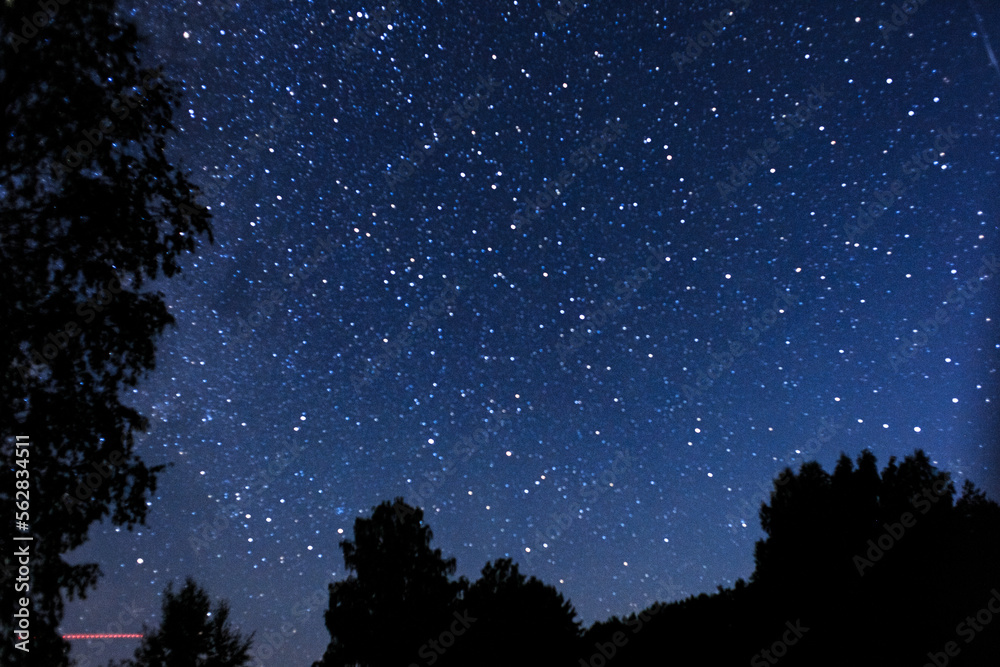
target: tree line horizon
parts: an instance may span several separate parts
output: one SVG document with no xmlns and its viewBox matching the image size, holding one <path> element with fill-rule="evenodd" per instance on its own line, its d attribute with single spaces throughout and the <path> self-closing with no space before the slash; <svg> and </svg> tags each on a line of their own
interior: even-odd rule
<svg viewBox="0 0 1000 667">
<path fill-rule="evenodd" d="M 993 665 L 1000 652 L 1000 507 L 967 479 L 958 497 L 949 472 L 935 468 L 921 449 L 899 461 L 893 456 L 880 474 L 873 453 L 866 449 L 853 462 L 843 453 L 831 474 L 815 461 L 803 463 L 797 473 L 787 466 L 774 480 L 770 498 L 760 505 L 759 518 L 766 537 L 756 542 L 754 573 L 731 586 L 674 600 L 656 600 L 641 611 L 611 617 L 584 628 L 572 604 L 555 587 L 523 573 L 511 557 L 486 562 L 478 579 L 454 578 L 457 562 L 431 546 L 433 533 L 420 508 L 408 505 L 402 497 L 384 501 L 354 522 L 353 537 L 340 540 L 348 577 L 328 584 L 329 601 L 323 616 L 331 639 L 324 655 L 310 667 L 437 667 L 522 665 L 592 667 L 660 664 L 667 655 L 682 663 L 773 665 Z M 190 577 L 179 595 L 167 590 L 162 628 L 147 635 L 133 660 L 109 663 L 109 667 L 137 667 L 198 664 L 233 667 L 267 665 L 282 652 L 285 637 L 270 635 L 254 646 L 254 635 L 243 636 L 225 622 L 229 606 L 220 601 L 214 621 L 201 613 L 205 628 L 189 622 L 182 634 L 169 617 L 190 619 L 207 608 L 207 595 Z M 191 636 L 217 637 L 215 644 L 233 647 L 227 654 L 188 641 Z M 172 662 L 183 650 L 213 657 L 209 662 Z"/>
</svg>

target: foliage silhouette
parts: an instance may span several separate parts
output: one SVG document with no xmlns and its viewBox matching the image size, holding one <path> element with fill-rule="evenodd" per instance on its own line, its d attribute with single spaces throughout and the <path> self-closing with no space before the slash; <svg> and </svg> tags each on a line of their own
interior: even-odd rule
<svg viewBox="0 0 1000 667">
<path fill-rule="evenodd" d="M 456 568 L 455 559 L 443 559 L 440 549 L 431 550 L 432 531 L 423 521 L 423 511 L 406 506 L 401 497 L 391 504 L 387 500 L 375 508 L 371 517 L 355 519 L 354 540 L 346 539 L 341 541 L 345 564 L 350 574 L 346 580 L 330 585 L 330 605 L 324 617 L 332 639 L 321 661 L 314 663 L 315 667 L 331 667 L 345 665 L 376 666 L 407 665 L 416 659 L 421 646 L 448 627 L 458 599 L 466 584 L 465 580 L 451 581 Z"/>
<path fill-rule="evenodd" d="M 229 606 L 225 600 L 218 601 L 213 611 L 207 593 L 189 577 L 177 595 L 172 592 L 172 583 L 167 587 L 163 604 L 161 626 L 152 634 L 144 627 L 145 636 L 135 653 L 134 658 L 116 663 L 109 663 L 109 667 L 242 667 L 251 661 L 250 652 L 253 634 L 245 639 L 228 624 Z"/>
<path fill-rule="evenodd" d="M 443 559 L 439 549 L 431 550 L 432 532 L 423 522 L 423 513 L 397 498 L 391 506 L 387 501 L 375 508 L 371 517 L 355 520 L 354 539 L 340 542 L 350 577 L 330 585 L 331 597 L 325 621 L 332 640 L 324 656 L 314 667 L 352 665 L 405 666 L 417 664 L 458 665 L 505 665 L 523 661 L 525 652 L 530 651 L 537 664 L 572 666 L 579 647 L 580 629 L 575 610 L 555 589 L 532 577 L 528 580 L 508 558 L 485 564 L 481 578 L 470 585 L 466 579 L 450 580 L 456 569 L 455 559 Z"/>
<path fill-rule="evenodd" d="M 976 615 L 1000 584 L 1000 507 L 968 481 L 956 502 L 949 474 L 933 467 L 922 450 L 898 463 L 893 457 L 880 475 L 871 451 L 862 452 L 855 465 L 843 454 L 831 476 L 815 462 L 803 464 L 798 475 L 788 468 L 776 479 L 769 503 L 762 504 L 760 519 L 767 537 L 755 545 L 755 570 L 748 585 L 739 580 L 735 587 L 669 604 L 652 613 L 639 632 L 606 664 L 618 666 L 645 665 L 664 658 L 713 664 L 789 665 L 851 665 L 924 664 L 951 640 L 961 646 L 957 657 L 947 657 L 950 665 L 994 665 L 1000 652 L 1000 622 L 985 629 L 967 644 L 957 632 L 964 618 Z M 608 641 L 615 630 L 637 627 L 636 615 L 593 625 L 585 634 L 585 647 Z M 789 629 L 793 627 L 805 630 L 800 638 Z M 780 646 L 784 638 L 793 639 L 795 644 Z"/>
<path fill-rule="evenodd" d="M 25 660 L 51 667 L 67 664 L 68 645 L 57 634 L 66 597 L 84 596 L 101 574 L 96 563 L 68 564 L 62 556 L 85 542 L 90 525 L 105 518 L 130 528 L 143 522 L 161 466 L 148 466 L 132 452 L 135 435 L 147 428 L 147 419 L 123 402 L 121 393 L 154 367 L 155 340 L 172 319 L 159 292 L 140 291 L 147 282 L 178 273 L 181 254 L 194 250 L 199 234 L 210 235 L 208 210 L 195 204 L 196 190 L 163 153 L 178 95 L 156 70 L 141 67 L 137 55 L 138 36 L 134 24 L 117 12 L 113 1 L 40 3 L 30 0 L 0 2 L 0 80 L 3 86 L 3 112 L 0 120 L 0 244 L 0 361 L 2 365 L 0 457 L 11 462 L 15 434 L 30 436 L 30 532 L 31 537 L 31 654 L 14 650 L 11 642 L 2 642 L 0 664 L 13 665 Z M 10 638 L 14 600 L 11 549 L 3 549 L 0 589 L 0 632 Z M 0 506 L 13 507 L 12 485 L 0 487 Z"/>
<path fill-rule="evenodd" d="M 581 634 L 573 608 L 555 589 L 522 574 L 509 558 L 488 563 L 475 583 L 447 581 L 455 565 L 429 549 L 430 531 L 422 522 L 422 513 L 399 500 L 376 507 L 372 518 L 356 521 L 357 544 L 344 542 L 345 560 L 357 576 L 331 586 L 331 608 L 326 621 L 334 639 L 322 665 L 451 666 L 472 665 L 603 665 L 624 667 L 667 664 L 838 665 L 926 664 L 930 654 L 940 657 L 948 641 L 961 645 L 957 656 L 948 656 L 948 665 L 993 666 L 1000 651 L 1000 618 L 969 639 L 969 626 L 958 625 L 977 615 L 995 592 L 1000 604 L 1000 507 L 967 481 L 958 500 L 948 472 L 936 470 L 922 450 L 898 463 L 893 457 L 880 474 L 873 454 L 866 450 L 853 462 L 843 454 L 830 475 L 816 462 L 783 471 L 759 514 L 766 537 L 755 545 L 755 569 L 749 581 L 677 601 L 658 603 L 640 613 L 596 623 Z M 446 633 L 459 610 L 472 622 L 453 638 Z M 428 606 L 420 604 L 429 590 L 441 591 Z M 407 566 L 408 557 L 421 565 Z"/>
<path fill-rule="evenodd" d="M 527 664 L 528 655 L 534 664 L 554 666 L 576 664 L 574 657 L 579 650 L 581 630 L 573 606 L 551 586 L 547 586 L 534 577 L 527 579 L 510 559 L 499 559 L 492 563 L 487 563 L 481 572 L 481 577 L 470 585 L 465 597 L 465 606 L 476 621 L 456 645 L 443 656 L 442 665 L 481 665 L 485 667 L 499 667 L 514 664 Z"/>
</svg>

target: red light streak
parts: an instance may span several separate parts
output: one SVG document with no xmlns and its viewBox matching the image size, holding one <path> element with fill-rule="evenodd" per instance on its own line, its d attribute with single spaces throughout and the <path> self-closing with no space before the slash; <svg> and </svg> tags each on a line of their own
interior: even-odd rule
<svg viewBox="0 0 1000 667">
<path fill-rule="evenodd" d="M 144 634 L 67 634 L 62 636 L 63 639 L 71 640 L 72 639 L 108 639 L 131 638 L 143 638 Z"/>
</svg>

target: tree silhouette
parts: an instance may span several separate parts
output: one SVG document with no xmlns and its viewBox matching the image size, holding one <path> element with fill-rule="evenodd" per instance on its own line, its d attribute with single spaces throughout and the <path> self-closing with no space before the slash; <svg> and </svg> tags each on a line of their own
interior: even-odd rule
<svg viewBox="0 0 1000 667">
<path fill-rule="evenodd" d="M 133 452 L 134 435 L 147 427 L 147 420 L 121 400 L 121 392 L 154 366 L 155 339 L 172 320 L 160 294 L 141 290 L 148 281 L 177 273 L 181 254 L 194 249 L 198 234 L 209 233 L 208 212 L 195 204 L 195 188 L 163 154 L 178 96 L 156 70 L 141 67 L 137 57 L 138 36 L 134 24 L 117 12 L 113 1 L 40 3 L 30 0 L 0 2 L 0 79 L 4 88 L 0 133 L 0 293 L 1 455 L 12 462 L 15 433 L 30 438 L 30 516 L 22 535 L 31 536 L 30 655 L 13 649 L 12 642 L 2 642 L 0 663 L 7 665 L 31 656 L 32 664 L 66 665 L 68 645 L 55 632 L 63 613 L 64 597 L 83 596 L 100 575 L 96 563 L 68 564 L 62 555 L 84 543 L 90 525 L 104 518 L 129 528 L 145 520 L 147 495 L 155 491 L 158 466 L 148 467 Z M 15 595 L 11 581 L 12 549 L 3 549 L 4 581 L 0 582 L 0 632 L 9 638 Z M 0 505 L 13 507 L 12 485 L 0 487 Z"/>
<path fill-rule="evenodd" d="M 857 467 L 843 454 L 830 476 L 816 462 L 804 464 L 797 475 L 786 469 L 784 484 L 776 484 L 769 503 L 761 507 L 760 519 L 767 538 L 756 543 L 752 588 L 759 597 L 758 617 L 776 629 L 784 619 L 804 618 L 813 629 L 789 664 L 881 664 L 925 661 L 927 649 L 954 639 L 957 620 L 982 605 L 1000 571 L 1000 523 L 997 506 L 969 484 L 956 504 L 949 472 L 937 470 L 923 451 L 918 450 L 898 464 L 894 456 L 879 475 L 874 456 L 867 450 L 857 458 Z M 988 646 L 984 640 L 975 650 Z"/>
<path fill-rule="evenodd" d="M 465 636 L 443 656 L 442 665 L 481 665 L 485 667 L 497 667 L 515 664 L 526 665 L 575 665 L 580 641 L 580 628 L 573 605 L 552 587 L 544 584 L 533 576 L 528 580 L 510 559 L 498 559 L 482 568 L 481 577 L 469 586 L 465 601 L 468 616 L 475 619 Z"/>
<path fill-rule="evenodd" d="M 957 502 L 948 472 L 936 469 L 921 449 L 898 463 L 894 456 L 880 474 L 873 454 L 866 450 L 853 462 L 843 454 L 830 475 L 816 461 L 783 471 L 759 514 L 766 537 L 755 544 L 756 566 L 749 583 L 739 579 L 734 586 L 668 603 L 659 602 L 641 612 L 596 623 L 582 634 L 572 606 L 553 588 L 522 574 L 510 558 L 487 563 L 476 582 L 448 580 L 456 565 L 429 548 L 431 533 L 421 513 L 399 500 L 377 506 L 371 518 L 355 521 L 355 541 L 341 542 L 351 577 L 331 585 L 331 606 L 325 617 L 333 640 L 318 667 L 350 665 L 462 667 L 469 665 L 636 667 L 654 664 L 734 664 L 804 666 L 915 664 L 992 667 L 1000 653 L 1000 624 L 987 624 L 987 605 L 1000 603 L 1000 506 L 967 481 Z"/>
<path fill-rule="evenodd" d="M 212 611 L 208 594 L 189 577 L 179 593 L 173 594 L 171 583 L 167 587 L 163 604 L 161 625 L 155 633 L 150 633 L 144 628 L 145 637 L 136 652 L 134 658 L 117 663 L 117 667 L 241 667 L 249 663 L 253 635 L 245 639 L 229 625 L 229 606 L 225 600 L 220 600 Z"/>
<path fill-rule="evenodd" d="M 775 480 L 769 502 L 762 505 L 760 517 L 766 536 L 755 548 L 756 567 L 748 585 L 739 580 L 734 588 L 654 607 L 628 617 L 595 624 L 584 633 L 582 664 L 622 667 L 663 663 L 736 664 L 797 666 L 921 664 L 992 667 L 1000 653 L 1000 625 L 982 625 L 982 632 L 972 632 L 988 616 L 982 610 L 1000 600 L 1000 507 L 967 481 L 957 502 L 948 472 L 937 470 L 920 449 L 899 463 L 893 457 L 880 474 L 873 453 L 864 450 L 855 464 L 843 454 L 831 475 L 816 462 L 805 463 L 796 474 L 788 468 Z M 952 653 L 944 653 L 950 641 Z"/>
<path fill-rule="evenodd" d="M 440 549 L 431 549 L 432 531 L 423 521 L 423 512 L 405 504 L 400 497 L 390 504 L 387 500 L 375 508 L 371 517 L 355 519 L 354 540 L 345 539 L 340 543 L 349 575 L 347 579 L 330 585 L 330 605 L 325 615 L 326 626 L 332 638 L 322 660 L 314 663 L 315 667 L 337 667 L 349 665 L 388 667 L 414 663 L 422 646 L 449 628 L 456 601 L 466 584 L 465 580 L 451 581 L 456 568 L 455 559 L 443 559 Z"/>
</svg>

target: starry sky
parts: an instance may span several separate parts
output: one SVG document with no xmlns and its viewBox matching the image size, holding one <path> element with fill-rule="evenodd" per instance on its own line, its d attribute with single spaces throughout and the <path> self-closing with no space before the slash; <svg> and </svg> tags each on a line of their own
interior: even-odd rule
<svg viewBox="0 0 1000 667">
<path fill-rule="evenodd" d="M 68 604 L 64 632 L 134 631 L 157 624 L 163 588 L 191 574 L 213 596 L 229 599 L 235 624 L 283 652 L 252 664 L 309 665 L 330 641 L 323 623 L 327 583 L 346 576 L 338 543 L 374 505 L 398 495 L 423 507 L 437 546 L 472 580 L 487 561 L 507 556 L 569 597 L 585 624 L 730 584 L 751 574 L 760 507 L 777 472 L 814 458 L 830 471 L 839 455 L 872 448 L 880 464 L 923 447 L 936 464 L 1000 497 L 998 450 L 1000 75 L 990 38 L 1000 37 L 997 3 L 930 0 L 896 16 L 891 2 L 767 3 L 751 0 L 688 3 L 391 1 L 384 3 L 262 0 L 150 3 L 135 0 L 124 9 L 149 37 L 142 56 L 184 85 L 171 154 L 201 187 L 217 240 L 186 259 L 183 275 L 158 284 L 177 322 L 160 341 L 157 369 L 128 397 L 152 422 L 136 449 L 148 463 L 172 463 L 151 500 L 148 525 L 131 532 L 100 523 L 72 560 L 100 562 L 105 576 L 87 599 Z M 135 643 L 119 639 L 111 651 L 94 642 L 75 642 L 73 655 L 90 665 L 130 653 Z"/>
</svg>

